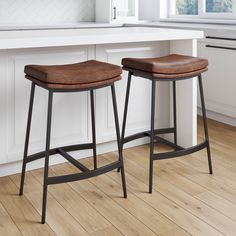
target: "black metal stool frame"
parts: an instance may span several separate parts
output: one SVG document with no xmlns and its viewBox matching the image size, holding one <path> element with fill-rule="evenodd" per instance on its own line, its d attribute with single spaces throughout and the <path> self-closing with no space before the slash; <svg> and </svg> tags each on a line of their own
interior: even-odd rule
<svg viewBox="0 0 236 236">
<path fill-rule="evenodd" d="M 177 143 L 177 118 L 176 95 L 176 81 L 181 80 L 190 79 L 194 77 L 175 78 L 171 79 L 155 78 L 151 76 L 147 73 L 142 71 L 135 70 L 128 68 L 122 68 L 125 70 L 129 71 L 128 77 L 126 94 L 124 112 L 122 130 L 121 138 L 122 148 L 123 152 L 123 145 L 128 142 L 141 138 L 146 137 L 150 137 L 150 155 L 149 178 L 149 193 L 152 193 L 153 185 L 153 164 L 154 160 L 169 159 L 191 154 L 206 148 L 207 150 L 209 173 L 213 174 L 210 148 L 208 130 L 204 96 L 202 78 L 201 74 L 196 75 L 198 78 L 199 88 L 202 108 L 203 122 L 204 126 L 205 140 L 201 143 L 191 147 L 187 148 L 180 147 Z M 133 75 L 152 80 L 151 105 L 151 126 L 150 131 L 146 131 L 125 137 L 125 133 L 127 116 L 129 98 L 131 83 L 131 79 Z M 156 92 L 156 81 L 165 81 L 172 82 L 173 92 L 173 128 L 155 129 L 155 114 Z M 162 153 L 154 153 L 154 144 L 156 140 L 167 145 L 175 149 L 175 151 Z M 171 142 L 163 138 L 158 136 L 159 134 L 173 133 L 174 137 L 174 142 Z"/>
<path fill-rule="evenodd" d="M 37 86 L 42 87 L 48 90 L 48 104 L 47 119 L 46 142 L 46 146 L 45 151 L 30 155 L 28 155 L 29 138 L 30 134 L 35 89 L 36 84 L 32 81 L 28 114 L 28 118 L 26 131 L 24 152 L 22 170 L 20 188 L 19 195 L 23 195 L 24 184 L 26 168 L 27 163 L 40 159 L 45 157 L 44 176 L 43 193 L 42 216 L 41 223 L 44 224 L 45 223 L 46 213 L 47 193 L 48 185 L 57 184 L 75 181 L 89 178 L 97 176 L 113 170 L 119 168 L 121 169 L 122 185 L 124 198 L 127 198 L 127 194 L 125 176 L 121 144 L 119 123 L 115 89 L 114 83 L 104 86 L 86 89 L 75 89 L 71 90 L 65 89 L 49 89 L 40 85 Z M 51 128 L 53 97 L 54 92 L 77 92 L 81 91 L 90 91 L 91 109 L 92 131 L 92 143 L 81 144 L 61 147 L 50 149 Z M 104 87 L 109 87 L 107 86 L 111 86 L 112 99 L 113 103 L 114 115 L 118 148 L 119 160 L 109 164 L 102 167 L 97 168 L 96 138 L 95 121 L 94 96 L 94 90 Z M 56 154 L 60 154 L 61 155 L 72 164 L 82 171 L 82 173 L 78 173 L 60 176 L 50 177 L 48 176 L 49 166 L 49 157 Z M 86 149 L 93 149 L 94 170 L 89 169 L 71 156 L 67 152 L 80 150 L 84 150 Z"/>
</svg>

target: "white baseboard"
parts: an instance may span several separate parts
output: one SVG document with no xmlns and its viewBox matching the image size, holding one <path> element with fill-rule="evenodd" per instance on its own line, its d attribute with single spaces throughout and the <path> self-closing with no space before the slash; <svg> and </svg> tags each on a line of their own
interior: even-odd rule
<svg viewBox="0 0 236 236">
<path fill-rule="evenodd" d="M 214 120 L 230 125 L 236 127 L 236 118 L 230 117 L 216 112 L 210 111 L 208 109 L 207 113 L 207 117 Z M 202 108 L 198 108 L 198 114 L 200 115 L 202 114 L 201 109 Z"/>
<path fill-rule="evenodd" d="M 7 176 L 19 173 L 21 172 L 22 165 L 22 161 L 16 161 L 18 162 L 14 162 L 0 165 L 0 177 Z M 110 152 L 117 151 L 117 144 L 114 140 L 114 142 L 111 142 L 97 145 L 97 151 L 98 155 Z M 27 164 L 27 171 L 33 170 L 35 169 L 42 168 L 44 165 L 44 158 L 41 159 Z M 92 151 L 90 150 L 81 150 L 83 151 L 79 151 L 73 152 L 73 157 L 77 158 L 75 159 L 80 159 L 92 156 Z M 66 160 L 59 155 L 54 155 L 50 157 L 50 166 L 62 163 L 67 162 Z M 143 139 L 136 140 L 127 144 L 126 144 L 124 148 L 128 148 L 141 145 L 147 143 L 148 139 L 147 138 L 143 138 Z"/>
</svg>

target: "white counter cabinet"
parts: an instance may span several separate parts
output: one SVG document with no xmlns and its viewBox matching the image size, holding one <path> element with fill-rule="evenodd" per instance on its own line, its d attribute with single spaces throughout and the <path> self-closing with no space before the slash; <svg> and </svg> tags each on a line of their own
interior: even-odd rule
<svg viewBox="0 0 236 236">
<path fill-rule="evenodd" d="M 192 31 L 168 29 L 160 29 L 144 27 L 118 27 L 120 28 L 88 29 L 9 31 L 0 31 L 0 165 L 0 176 L 20 172 L 24 141 L 30 92 L 30 82 L 24 78 L 24 66 L 28 64 L 61 64 L 74 63 L 94 59 L 120 65 L 122 57 L 157 57 L 167 55 L 171 53 L 181 53 L 187 55 L 196 55 L 197 47 L 196 39 L 203 37 L 203 33 L 199 31 Z M 52 140 L 51 147 L 88 142 L 91 138 L 90 99 L 87 92 L 79 93 L 55 94 L 53 105 Z M 196 80 L 190 80 L 179 83 L 177 87 L 178 125 L 180 132 L 178 134 L 179 144 L 185 146 L 196 144 L 196 127 L 197 107 Z M 133 77 L 129 107 L 127 129 L 126 133 L 130 134 L 149 129 L 151 84 L 149 80 Z M 95 102 L 96 110 L 98 153 L 103 153 L 117 150 L 110 90 L 109 88 L 97 89 Z M 36 86 L 35 102 L 33 112 L 32 131 L 30 140 L 29 153 L 42 151 L 45 147 L 47 92 Z M 171 123 L 171 96 L 169 82 L 164 83 L 158 83 L 157 106 L 157 112 L 156 123 L 158 127 L 169 127 Z M 121 128 L 127 79 L 127 73 L 123 72 L 122 80 L 117 82 L 116 86 L 120 124 Z M 79 158 L 92 155 L 91 150 L 76 153 L 74 157 Z M 30 164 L 28 168 L 40 168 L 43 164 L 43 159 Z M 51 164 L 63 161 L 58 156 L 50 158 Z M 144 141 L 135 141 L 132 145 L 136 145 Z"/>
<path fill-rule="evenodd" d="M 121 44 L 113 44 L 93 46 L 82 46 L 62 48 L 32 49 L 28 49 L 20 50 L 16 49 L 8 51 L 0 58 L 6 62 L 1 64 L 1 72 L 6 75 L 2 76 L 1 85 L 1 94 L 6 96 L 6 102 L 1 105 L 1 112 L 3 121 L 0 123 L 0 127 L 3 132 L 0 136 L 5 151 L 0 154 L 0 163 L 4 163 L 21 160 L 24 142 L 25 129 L 26 125 L 31 82 L 24 78 L 24 66 L 27 64 L 57 64 L 74 63 L 91 59 L 95 59 L 120 65 L 122 57 L 135 57 L 152 57 L 166 55 L 169 49 L 169 42 L 155 43 L 149 43 Z M 55 94 L 53 109 L 52 138 L 52 146 L 69 144 L 79 142 L 86 142 L 90 140 L 91 136 L 90 127 L 90 102 L 87 92 L 79 93 Z M 127 128 L 127 133 L 132 133 L 150 128 L 149 127 L 150 107 L 150 81 L 138 78 L 133 83 L 131 94 L 129 121 Z M 98 144 L 115 140 L 115 131 L 110 89 L 110 88 L 100 89 L 96 91 L 96 108 L 97 130 L 97 138 Z M 39 87 L 36 87 L 35 101 L 33 115 L 31 139 L 30 149 L 34 152 L 44 148 L 45 139 L 47 102 L 47 92 Z M 118 105 L 120 120 L 120 125 L 122 120 L 124 99 L 125 98 L 127 73 L 124 72 L 122 80 L 116 83 Z M 165 95 L 167 100 L 158 103 L 163 104 L 160 119 L 164 120 L 164 125 L 169 126 L 168 111 L 169 84 L 160 87 L 159 91 Z"/>
<path fill-rule="evenodd" d="M 205 39 L 198 42 L 198 55 L 209 60 L 209 71 L 204 74 L 205 98 L 209 117 L 236 126 L 236 95 L 235 91 L 236 85 L 236 65 L 235 67 L 236 59 L 236 45 L 235 41 L 225 40 L 209 39 Z M 227 35 L 223 36 L 227 38 Z M 200 107 L 200 102 L 198 102 L 198 103 Z"/>
<path fill-rule="evenodd" d="M 150 129 L 151 97 L 151 85 L 150 80 L 133 77 L 131 88 L 126 131 L 126 134 L 131 134 Z M 169 50 L 169 46 L 168 42 L 145 42 L 147 43 L 121 44 L 100 45 L 96 47 L 96 58 L 99 60 L 120 65 L 122 58 L 129 57 L 152 57 L 156 57 L 166 55 Z M 100 139 L 103 143 L 115 139 L 115 128 L 110 88 L 106 88 L 97 91 L 96 99 L 97 103 L 97 110 L 99 122 L 99 129 Z M 161 97 L 160 93 L 167 98 L 165 101 L 158 101 L 158 111 L 163 111 L 156 118 L 156 122 L 160 126 L 168 126 L 169 124 L 169 84 L 158 84 L 158 91 L 159 97 Z M 124 71 L 122 80 L 116 83 L 117 100 L 119 112 L 120 124 L 122 124 L 123 110 L 124 105 L 128 73 Z"/>
<path fill-rule="evenodd" d="M 5 62 L 0 64 L 1 78 L 1 109 L 0 136 L 1 142 L 0 163 L 12 162 L 21 159 L 22 155 L 26 125 L 28 108 L 31 82 L 24 78 L 24 66 L 27 64 L 58 64 L 73 63 L 94 58 L 95 46 L 76 46 L 78 47 L 59 48 L 12 50 L 7 51 L 5 55 L 1 53 L 0 60 Z M 86 92 L 82 93 L 56 94 L 53 105 L 52 145 L 62 145 L 77 142 L 84 142 L 88 141 L 90 135 L 88 131 L 88 124 L 89 120 L 87 116 L 88 112 L 88 97 Z M 45 138 L 47 102 L 47 95 L 46 91 L 36 86 L 35 102 L 34 105 L 30 149 L 34 152 L 44 148 Z"/>
</svg>

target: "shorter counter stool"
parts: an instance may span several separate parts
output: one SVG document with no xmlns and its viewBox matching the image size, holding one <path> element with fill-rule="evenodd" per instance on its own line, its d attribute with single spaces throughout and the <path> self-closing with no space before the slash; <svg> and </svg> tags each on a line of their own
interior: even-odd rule
<svg viewBox="0 0 236 236">
<path fill-rule="evenodd" d="M 209 142 L 207 122 L 204 99 L 202 80 L 201 74 L 207 70 L 208 65 L 208 61 L 204 59 L 193 57 L 173 54 L 168 56 L 156 58 L 148 58 L 144 59 L 138 58 L 125 58 L 122 60 L 123 70 L 129 71 L 127 86 L 122 132 L 121 138 L 122 148 L 124 144 L 133 140 L 147 136 L 150 136 L 150 156 L 149 179 L 149 192 L 152 193 L 153 179 L 153 164 L 154 160 L 158 160 L 178 157 L 190 154 L 206 148 L 207 149 L 209 169 L 210 174 L 212 174 L 211 156 Z M 195 146 L 187 148 L 183 148 L 177 144 L 177 133 L 176 88 L 176 82 L 182 80 L 194 78 L 192 77 L 198 77 L 201 101 L 204 126 L 205 136 L 205 140 L 201 143 Z M 129 98 L 132 75 L 151 80 L 152 84 L 151 105 L 151 130 L 125 137 L 125 131 Z M 156 81 L 161 82 L 165 82 L 169 81 L 172 82 L 173 88 L 173 127 L 169 128 L 159 129 L 154 129 L 156 93 Z M 162 153 L 154 153 L 154 141 L 158 141 L 168 145 L 174 149 L 174 151 Z M 172 133 L 175 141 L 171 142 L 157 135 L 171 133 Z"/>
<path fill-rule="evenodd" d="M 32 82 L 28 118 L 25 143 L 21 180 L 20 191 L 21 196 L 23 193 L 24 181 L 25 177 L 26 165 L 28 163 L 45 157 L 44 175 L 43 194 L 42 217 L 42 223 L 45 223 L 46 210 L 47 192 L 48 185 L 63 183 L 85 179 L 97 176 L 118 168 L 121 168 L 122 183 L 124 197 L 127 197 L 123 160 L 121 149 L 120 134 L 116 98 L 114 82 L 120 80 L 122 71 L 121 67 L 114 65 L 93 60 L 69 65 L 44 66 L 36 65 L 27 65 L 25 68 L 26 78 Z M 92 133 L 92 142 L 90 143 L 67 146 L 50 149 L 51 126 L 52 114 L 53 94 L 59 92 L 65 93 L 68 92 L 78 92 L 81 91 L 90 91 L 91 107 Z M 96 142 L 95 121 L 94 98 L 94 90 L 99 88 L 111 86 L 115 123 L 119 157 L 117 161 L 102 167 L 97 168 Z M 32 115 L 35 87 L 35 85 L 48 90 L 48 104 L 47 119 L 46 142 L 46 150 L 32 155 L 28 155 L 28 149 Z M 73 174 L 52 177 L 48 176 L 49 166 L 49 155 L 60 154 L 71 163 L 78 168 L 82 172 Z M 84 149 L 93 149 L 94 170 L 89 169 L 71 156 L 68 152 Z"/>
</svg>

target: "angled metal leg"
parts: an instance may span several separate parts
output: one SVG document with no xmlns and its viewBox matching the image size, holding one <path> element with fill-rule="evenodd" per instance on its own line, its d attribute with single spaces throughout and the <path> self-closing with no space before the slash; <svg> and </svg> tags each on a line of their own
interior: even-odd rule
<svg viewBox="0 0 236 236">
<path fill-rule="evenodd" d="M 155 125 L 155 108 L 156 90 L 156 82 L 153 78 L 152 83 L 152 87 L 151 104 L 151 122 L 150 139 L 150 159 L 149 176 L 149 193 L 152 193 L 153 183 L 153 174 L 154 150 L 154 140 L 155 133 L 154 135 Z"/>
<path fill-rule="evenodd" d="M 206 111 L 205 106 L 204 93 L 203 89 L 202 76 L 200 75 L 198 76 L 199 86 L 201 101 L 202 111 L 203 117 L 204 129 L 205 135 L 205 139 L 207 143 L 207 153 L 208 157 L 209 173 L 212 174 L 213 174 L 212 163 L 211 158 L 211 154 L 209 140 L 208 128 L 207 121 Z"/>
<path fill-rule="evenodd" d="M 114 115 L 116 130 L 117 140 L 119 156 L 119 160 L 121 163 L 121 172 L 122 182 L 124 198 L 127 198 L 126 182 L 125 178 L 124 165 L 123 158 L 120 135 L 119 121 L 118 116 L 117 105 L 116 98 L 115 87 L 113 83 L 111 86 L 112 99 L 113 103 Z"/>
<path fill-rule="evenodd" d="M 176 97 L 176 81 L 173 81 L 173 116 L 174 132 L 174 144 L 177 144 L 177 112 Z"/>
<path fill-rule="evenodd" d="M 49 153 L 50 147 L 51 129 L 52 111 L 53 96 L 53 92 L 51 91 L 49 91 L 48 102 L 48 106 L 47 123 L 46 140 L 45 159 L 44 176 L 43 195 L 42 214 L 42 219 L 41 221 L 43 225 L 45 223 L 46 213 L 47 192 L 48 184 L 48 180 L 49 162 Z"/>
<path fill-rule="evenodd" d="M 132 74 L 130 71 L 128 75 L 127 87 L 126 91 L 125 104 L 123 118 L 122 130 L 121 139 L 121 147 L 123 153 L 123 142 L 125 135 L 126 124 L 127 118 L 128 107 L 129 99 L 130 90 L 131 82 Z M 120 170 L 120 168 L 118 168 L 118 173 Z"/>
<path fill-rule="evenodd" d="M 23 195 L 23 191 L 24 185 L 25 175 L 27 160 L 28 152 L 29 140 L 31 125 L 32 116 L 33 106 L 34 99 L 35 87 L 35 83 L 32 82 L 31 89 L 30 100 L 29 104 L 28 117 L 26 133 L 25 140 L 24 152 L 22 168 L 21 179 L 19 195 Z"/>
<path fill-rule="evenodd" d="M 93 157 L 94 165 L 94 169 L 97 169 L 97 160 L 96 143 L 96 131 L 95 120 L 95 116 L 94 99 L 94 91 L 92 90 L 90 90 L 90 95 L 91 109 L 91 113 L 92 127 L 92 131 L 93 147 Z"/>
</svg>

